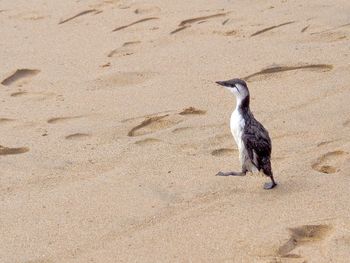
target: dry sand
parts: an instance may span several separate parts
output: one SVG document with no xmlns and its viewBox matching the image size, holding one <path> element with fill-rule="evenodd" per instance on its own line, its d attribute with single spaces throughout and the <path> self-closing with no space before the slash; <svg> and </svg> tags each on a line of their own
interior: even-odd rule
<svg viewBox="0 0 350 263">
<path fill-rule="evenodd" d="M 275 1 L 171 1 L 165 0 L 137 1 L 90 0 L 86 1 L 0 0 L 0 83 L 1 108 L 0 115 L 0 262 L 308 262 L 348 262 L 350 255 L 350 32 L 350 4 L 349 0 Z M 213 82 L 233 77 L 247 77 L 252 99 L 251 106 L 255 115 L 269 131 L 273 142 L 273 169 L 280 186 L 269 192 L 261 188 L 268 179 L 257 174 L 241 178 L 213 176 L 220 170 L 239 169 L 237 150 L 228 127 L 229 117 L 235 105 L 234 97 Z"/>
</svg>

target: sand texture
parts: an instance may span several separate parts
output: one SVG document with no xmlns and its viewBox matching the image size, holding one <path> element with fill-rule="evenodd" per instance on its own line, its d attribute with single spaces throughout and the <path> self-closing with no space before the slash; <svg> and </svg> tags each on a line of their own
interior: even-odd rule
<svg viewBox="0 0 350 263">
<path fill-rule="evenodd" d="M 291 263 L 349 262 L 350 250 L 350 0 L 312 0 L 308 1 L 274 0 L 259 1 L 209 0 L 178 1 L 162 0 L 137 1 L 109 0 L 60 1 L 48 0 L 0 0 L 0 224 L 0 262 L 46 263 L 51 262 L 235 262 Z M 214 82 L 236 77 L 245 78 L 251 91 L 251 108 L 255 116 L 268 130 L 273 142 L 272 165 L 278 187 L 270 191 L 263 190 L 262 185 L 269 180 L 258 174 L 249 174 L 244 177 L 215 177 L 217 171 L 240 170 L 237 148 L 229 131 L 229 118 L 235 106 L 234 96 Z"/>
</svg>

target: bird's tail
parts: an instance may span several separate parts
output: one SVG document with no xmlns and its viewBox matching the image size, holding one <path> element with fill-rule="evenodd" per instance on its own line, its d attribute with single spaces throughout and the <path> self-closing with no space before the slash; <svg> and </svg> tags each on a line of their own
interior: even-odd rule
<svg viewBox="0 0 350 263">
<path fill-rule="evenodd" d="M 260 164 L 260 168 L 266 176 L 268 176 L 272 177 L 273 175 L 272 169 L 271 166 L 270 158 L 264 157 L 262 159 L 261 157 Z"/>
</svg>

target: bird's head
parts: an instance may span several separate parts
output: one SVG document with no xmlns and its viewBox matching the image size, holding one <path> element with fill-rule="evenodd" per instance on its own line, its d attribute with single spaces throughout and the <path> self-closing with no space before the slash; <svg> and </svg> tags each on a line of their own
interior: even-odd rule
<svg viewBox="0 0 350 263">
<path fill-rule="evenodd" d="M 239 101 L 241 101 L 247 97 L 248 95 L 249 97 L 249 91 L 246 82 L 240 79 L 235 78 L 237 79 L 232 79 L 224 81 L 216 81 L 216 83 L 224 87 L 232 92 L 236 97 Z"/>
</svg>

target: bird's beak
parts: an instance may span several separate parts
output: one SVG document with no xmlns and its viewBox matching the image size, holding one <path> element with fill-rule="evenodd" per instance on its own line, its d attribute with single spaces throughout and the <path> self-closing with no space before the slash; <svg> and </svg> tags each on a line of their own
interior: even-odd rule
<svg viewBox="0 0 350 263">
<path fill-rule="evenodd" d="M 217 84 L 222 86 L 226 86 L 226 82 L 224 81 L 216 81 Z"/>
</svg>

